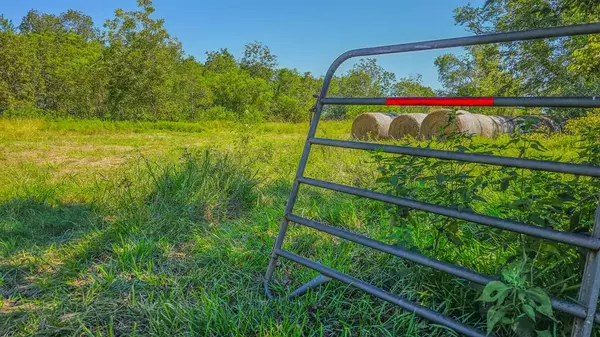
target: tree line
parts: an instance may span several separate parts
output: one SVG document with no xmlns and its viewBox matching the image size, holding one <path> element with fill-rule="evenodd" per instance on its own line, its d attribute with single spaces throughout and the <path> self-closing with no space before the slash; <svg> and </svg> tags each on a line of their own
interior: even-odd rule
<svg viewBox="0 0 600 337">
<path fill-rule="evenodd" d="M 235 57 L 226 48 L 206 53 L 206 61 L 202 62 L 184 53 L 181 43 L 165 29 L 164 20 L 154 18 L 154 9 L 151 0 L 138 0 L 139 9 L 132 11 L 116 10 L 113 18 L 106 21 L 101 29 L 96 26 L 90 16 L 71 9 L 57 16 L 30 10 L 17 26 L 0 15 L 0 116 L 49 116 L 119 120 L 201 120 L 210 119 L 300 121 L 307 119 L 323 79 L 308 72 L 279 67 L 277 59 L 265 45 L 255 41 L 246 45 L 243 55 Z M 567 95 L 591 95 L 598 91 L 598 79 L 600 42 L 597 35 L 541 41 L 468 47 L 464 56 L 449 54 L 438 57 L 435 62 L 443 89 L 435 90 L 423 84 L 419 75 L 397 79 L 395 74 L 385 70 L 373 59 L 362 59 L 346 72 L 334 78 L 330 90 L 331 96 L 423 96 L 446 95 L 472 96 Z M 464 6 L 455 10 L 455 21 L 475 33 L 524 29 L 594 21 L 598 18 L 598 6 L 594 0 L 579 1 L 519 0 L 491 0 L 481 7 Z M 332 118 L 352 117 L 366 110 L 381 111 L 381 107 L 357 107 L 336 106 L 327 108 L 326 115 Z M 563 116 L 581 115 L 582 110 L 548 111 Z M 404 108 L 408 111 L 418 111 L 422 108 Z M 513 114 L 522 112 L 511 110 L 503 113 Z"/>
<path fill-rule="evenodd" d="M 596 96 L 600 91 L 600 39 L 598 34 L 477 46 L 467 47 L 465 56 L 446 54 L 435 59 L 440 81 L 446 92 L 461 96 Z M 484 5 L 478 7 L 470 5 L 459 7 L 454 11 L 455 22 L 475 34 L 480 34 L 562 26 L 595 22 L 600 22 L 600 0 L 487 0 Z M 545 113 L 559 120 L 583 115 L 586 111 L 582 109 L 546 109 Z"/>
</svg>

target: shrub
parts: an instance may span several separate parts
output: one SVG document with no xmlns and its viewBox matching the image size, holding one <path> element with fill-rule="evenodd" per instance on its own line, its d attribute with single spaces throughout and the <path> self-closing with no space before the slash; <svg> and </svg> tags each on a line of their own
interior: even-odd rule
<svg viewBox="0 0 600 337">
<path fill-rule="evenodd" d="M 600 126 L 600 109 L 595 110 L 597 111 L 589 112 L 585 117 L 574 118 L 567 121 L 565 127 L 565 132 L 576 135 L 580 135 L 590 128 L 596 126 Z"/>
</svg>

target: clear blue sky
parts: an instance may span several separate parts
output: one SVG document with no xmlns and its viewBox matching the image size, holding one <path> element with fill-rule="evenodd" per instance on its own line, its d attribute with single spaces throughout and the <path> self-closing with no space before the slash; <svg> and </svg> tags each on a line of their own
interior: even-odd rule
<svg viewBox="0 0 600 337">
<path fill-rule="evenodd" d="M 278 58 L 280 66 L 311 72 L 323 76 L 332 60 L 347 49 L 460 36 L 468 34 L 463 28 L 454 24 L 453 9 L 465 4 L 481 5 L 485 0 L 393 0 L 389 1 L 323 0 L 319 1 L 311 0 L 288 1 L 282 0 L 251 1 L 245 0 L 198 1 L 188 0 L 154 0 L 155 17 L 165 18 L 168 32 L 180 40 L 186 53 L 204 61 L 206 51 L 228 48 L 234 55 L 241 57 L 245 43 L 257 40 L 267 45 Z M 93 17 L 97 26 L 101 26 L 105 20 L 112 17 L 116 7 L 130 10 L 136 7 L 136 0 L 105 0 L 99 1 L 77 0 L 22 0 L 18 1 L 6 1 L 0 9 L 1 13 L 17 25 L 28 10 L 35 9 L 47 13 L 59 14 L 69 9 L 77 9 Z M 430 51 L 401 55 L 387 55 L 379 58 L 380 64 L 400 77 L 421 73 L 426 84 L 439 88 L 437 73 L 433 64 L 434 57 L 446 52 L 461 52 L 456 50 Z M 349 68 L 348 64 L 342 67 L 342 71 Z"/>
</svg>

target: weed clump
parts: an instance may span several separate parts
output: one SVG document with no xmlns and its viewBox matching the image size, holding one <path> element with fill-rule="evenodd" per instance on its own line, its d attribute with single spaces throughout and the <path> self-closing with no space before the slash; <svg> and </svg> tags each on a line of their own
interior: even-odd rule
<svg viewBox="0 0 600 337">
<path fill-rule="evenodd" d="M 133 169 L 114 181 L 111 187 L 105 190 L 102 203 L 117 214 L 119 219 L 128 226 L 139 226 L 141 230 L 153 232 L 160 235 L 176 234 L 185 231 L 190 222 L 198 222 L 213 224 L 237 218 L 250 209 L 256 199 L 255 188 L 257 181 L 254 173 L 245 167 L 240 159 L 231 155 L 209 150 L 196 153 L 185 151 L 177 162 L 162 162 L 141 157 L 135 162 Z"/>
</svg>

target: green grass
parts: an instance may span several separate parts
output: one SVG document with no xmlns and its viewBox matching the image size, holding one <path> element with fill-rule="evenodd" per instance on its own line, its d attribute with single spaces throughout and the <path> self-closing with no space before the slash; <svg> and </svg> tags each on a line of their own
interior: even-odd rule
<svg viewBox="0 0 600 337">
<path fill-rule="evenodd" d="M 271 123 L 247 125 L 217 122 L 203 123 L 148 123 L 84 121 L 0 120 L 0 257 L 0 283 L 1 299 L 0 336 L 125 336 L 454 336 L 452 332 L 335 281 L 292 301 L 267 301 L 262 290 L 262 279 L 308 129 L 306 124 Z M 284 248 L 315 260 L 485 330 L 485 308 L 476 300 L 482 287 L 304 228 L 292 225 Z M 392 243 L 394 230 L 389 205 L 303 186 L 294 212 Z M 378 176 L 372 155 L 357 151 L 315 147 L 311 155 L 306 175 L 360 187 L 375 187 Z M 484 271 L 497 271 L 495 264 L 506 256 L 489 253 L 492 242 L 456 248 L 449 245 L 435 256 Z M 282 295 L 314 277 L 316 273 L 281 259 L 272 289 Z M 562 160 L 573 160 L 575 139 L 567 135 L 543 139 L 552 156 L 562 155 Z M 322 122 L 318 135 L 347 140 L 351 122 Z M 425 226 L 415 235 L 421 247 L 428 246 L 433 227 Z M 494 213 L 493 200 L 500 206 L 503 195 L 488 196 L 493 204 L 483 212 Z M 565 321 L 559 327 L 565 331 L 571 322 Z M 505 155 L 515 155 L 515 150 L 508 149 Z"/>
</svg>

